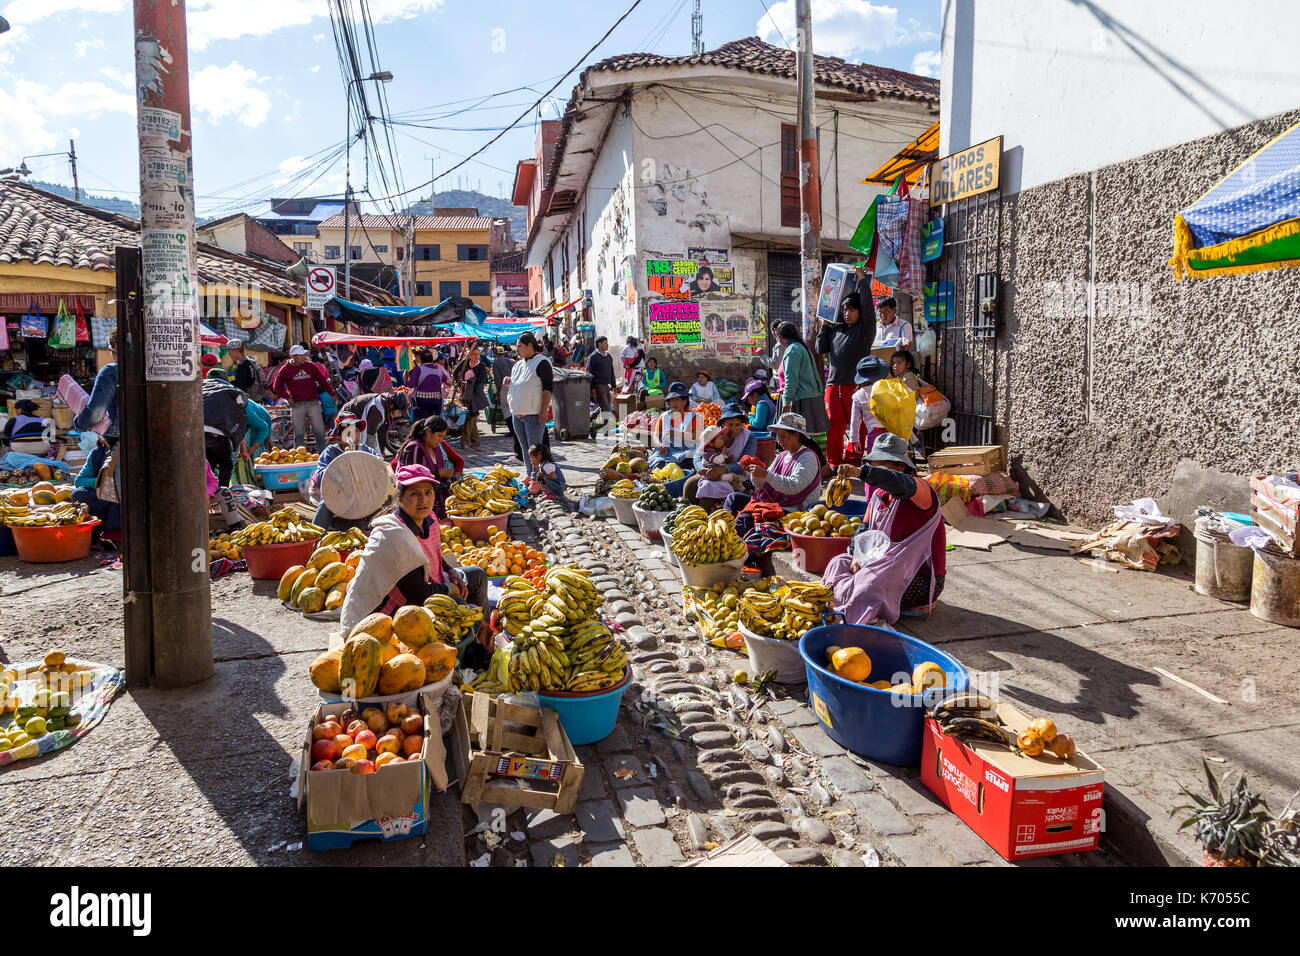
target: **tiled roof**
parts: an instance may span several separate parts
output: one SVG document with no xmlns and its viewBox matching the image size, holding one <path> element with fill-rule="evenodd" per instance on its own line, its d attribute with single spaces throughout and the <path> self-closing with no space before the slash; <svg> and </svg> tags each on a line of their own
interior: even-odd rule
<svg viewBox="0 0 1300 956">
<path fill-rule="evenodd" d="M 380 229 L 390 229 L 400 232 L 404 232 L 409 228 L 412 217 L 375 214 L 353 214 L 347 217 L 351 228 Z M 345 217 L 342 213 L 338 213 L 323 221 L 319 224 L 318 229 L 343 229 L 345 224 Z"/>
<path fill-rule="evenodd" d="M 415 229 L 464 230 L 489 230 L 494 222 L 493 218 L 483 217 L 453 216 L 420 216 L 415 219 Z"/>
<path fill-rule="evenodd" d="M 60 197 L 21 183 L 0 183 L 0 263 L 27 263 L 111 272 L 115 269 L 115 247 L 139 245 L 139 225 L 137 221 Z M 271 294 L 297 300 L 303 293 L 298 283 L 284 274 L 283 266 L 222 250 L 206 243 L 199 243 L 197 265 L 201 284 L 256 285 Z M 381 290 L 375 290 L 380 298 L 389 299 Z"/>
<path fill-rule="evenodd" d="M 608 58 L 587 68 L 582 76 L 594 71 L 615 72 L 654 67 L 677 68 L 692 66 L 717 66 L 792 79 L 796 79 L 796 56 L 794 51 L 768 44 L 757 37 L 749 37 L 727 43 L 713 50 L 693 55 L 673 57 L 644 53 L 623 54 Z M 841 58 L 816 55 L 814 59 L 815 79 L 817 83 L 875 97 L 921 101 L 937 108 L 939 104 L 939 80 L 878 66 L 850 63 Z"/>
</svg>

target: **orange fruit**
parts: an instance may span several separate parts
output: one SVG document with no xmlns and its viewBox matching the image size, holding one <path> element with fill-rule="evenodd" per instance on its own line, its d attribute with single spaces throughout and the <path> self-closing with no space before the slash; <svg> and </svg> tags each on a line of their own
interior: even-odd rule
<svg viewBox="0 0 1300 956">
<path fill-rule="evenodd" d="M 845 647 L 839 649 L 833 654 L 831 663 L 833 672 L 842 678 L 856 682 L 865 682 L 869 677 L 871 670 L 871 662 L 869 656 L 859 647 Z"/>
</svg>

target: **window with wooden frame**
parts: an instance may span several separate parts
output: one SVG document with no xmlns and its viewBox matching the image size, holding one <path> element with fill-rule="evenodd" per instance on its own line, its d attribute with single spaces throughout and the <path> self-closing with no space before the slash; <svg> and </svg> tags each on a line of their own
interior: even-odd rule
<svg viewBox="0 0 1300 956">
<path fill-rule="evenodd" d="M 796 227 L 800 226 L 800 194 L 798 168 L 799 146 L 797 135 L 797 126 L 793 124 L 782 124 L 781 133 L 780 215 L 782 227 Z"/>
</svg>

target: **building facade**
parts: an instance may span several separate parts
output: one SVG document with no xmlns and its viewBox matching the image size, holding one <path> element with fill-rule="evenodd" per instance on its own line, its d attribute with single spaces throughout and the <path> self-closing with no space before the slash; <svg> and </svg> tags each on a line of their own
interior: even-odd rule
<svg viewBox="0 0 1300 956">
<path fill-rule="evenodd" d="M 340 290 L 343 284 L 346 267 L 350 266 L 351 277 L 380 287 L 405 301 L 410 275 L 407 257 L 414 217 L 353 213 L 346 216 L 339 214 L 321 222 L 312 241 L 313 262 L 337 267 Z"/>
<path fill-rule="evenodd" d="M 485 311 L 492 313 L 491 250 L 494 219 L 472 215 L 440 215 L 415 217 L 412 261 L 414 305 L 435 305 L 449 297 L 468 298 Z"/>
<path fill-rule="evenodd" d="M 549 172 L 534 164 L 527 266 L 539 270 L 542 299 L 568 303 L 590 289 L 595 332 L 619 342 L 630 334 L 645 339 L 673 378 L 700 366 L 735 377 L 752 368 L 754 348 L 763 347 L 770 322 L 795 319 L 800 300 L 798 143 L 795 55 L 751 37 L 690 57 L 632 54 L 610 58 L 583 71 L 555 140 Z M 861 184 L 861 179 L 932 124 L 939 108 L 938 87 L 933 79 L 819 56 L 816 63 L 824 260 L 860 259 L 847 244 L 878 187 Z"/>
</svg>

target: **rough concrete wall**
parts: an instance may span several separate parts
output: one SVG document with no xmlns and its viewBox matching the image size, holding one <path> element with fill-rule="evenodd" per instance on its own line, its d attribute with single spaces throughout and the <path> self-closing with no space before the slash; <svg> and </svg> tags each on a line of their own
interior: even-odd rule
<svg viewBox="0 0 1300 956">
<path fill-rule="evenodd" d="M 1300 270 L 1280 270 L 1175 282 L 1170 267 L 1173 216 L 1250 155 L 1300 119 L 1300 109 L 1126 162 L 1028 190 L 1006 201 L 1004 211 L 1003 275 L 1011 277 L 999 388 L 1009 456 L 1019 472 L 1071 518 L 1095 524 L 1107 520 L 1112 506 L 1140 496 L 1162 497 L 1175 490 L 1175 468 L 1182 459 L 1237 476 L 1295 467 L 1300 456 L 1295 410 L 1300 402 L 1300 350 L 1296 347 Z"/>
</svg>

